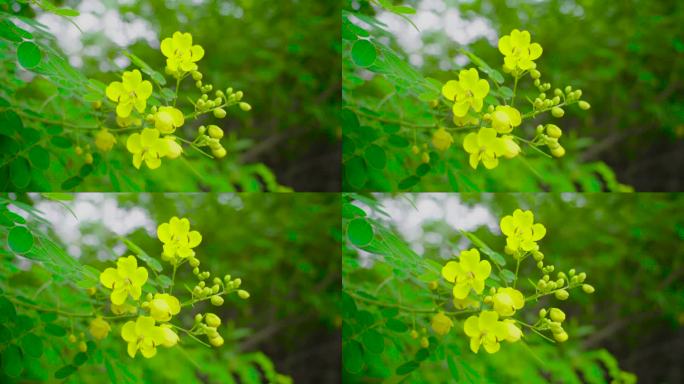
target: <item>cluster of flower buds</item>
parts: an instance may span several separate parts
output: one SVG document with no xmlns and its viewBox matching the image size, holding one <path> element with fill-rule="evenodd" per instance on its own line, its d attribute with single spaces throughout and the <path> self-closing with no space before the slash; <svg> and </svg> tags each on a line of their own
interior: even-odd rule
<svg viewBox="0 0 684 384">
<path fill-rule="evenodd" d="M 193 329 L 195 334 L 206 335 L 210 344 L 215 347 L 219 347 L 224 344 L 224 340 L 218 331 L 218 328 L 221 324 L 221 319 L 216 315 L 212 313 L 207 313 L 203 315 L 198 313 L 194 317 L 195 322 Z"/>
</svg>

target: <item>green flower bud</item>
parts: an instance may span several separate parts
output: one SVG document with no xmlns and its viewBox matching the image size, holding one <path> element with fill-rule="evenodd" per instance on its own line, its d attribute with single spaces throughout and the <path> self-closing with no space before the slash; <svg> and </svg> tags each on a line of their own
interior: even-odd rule
<svg viewBox="0 0 684 384">
<path fill-rule="evenodd" d="M 546 127 L 546 134 L 553 138 L 560 138 L 562 135 L 562 131 L 557 125 L 553 124 L 547 124 Z"/>
<path fill-rule="evenodd" d="M 236 99 L 237 101 L 241 100 L 243 96 L 243 92 L 242 91 L 238 91 L 235 93 Z"/>
<path fill-rule="evenodd" d="M 554 321 L 549 322 L 549 324 L 550 330 L 554 333 L 558 333 L 563 331 L 562 324 L 561 326 L 560 322 Z"/>
<path fill-rule="evenodd" d="M 540 269 L 542 269 L 544 265 L 542 261 L 540 261 L 537 263 L 537 267 Z"/>
<path fill-rule="evenodd" d="M 583 110 L 587 110 L 591 107 L 589 103 L 585 101 L 579 101 L 578 106 Z"/>
<path fill-rule="evenodd" d="M 541 100 L 545 100 L 546 98 L 546 93 L 542 92 L 543 93 L 540 93 L 539 97 Z"/>
<path fill-rule="evenodd" d="M 535 87 L 539 87 L 540 85 L 541 84 L 539 79 L 535 79 L 534 81 L 534 85 Z"/>
<path fill-rule="evenodd" d="M 240 287 L 242 280 L 241 282 L 241 278 L 237 278 L 233 281 L 235 288 L 236 288 Z"/>
<path fill-rule="evenodd" d="M 564 116 L 564 111 L 562 108 L 558 107 L 554 107 L 551 111 L 552 115 L 557 118 L 560 118 Z"/>
<path fill-rule="evenodd" d="M 568 340 L 568 336 L 566 332 L 564 331 L 560 331 L 562 332 L 554 333 L 553 335 L 556 341 L 560 342 L 564 342 Z"/>
<path fill-rule="evenodd" d="M 559 286 L 563 286 L 565 282 L 566 281 L 562 278 L 560 278 L 556 281 L 556 285 Z"/>
<path fill-rule="evenodd" d="M 582 287 L 583 291 L 588 294 L 594 293 L 595 292 L 595 288 L 592 286 L 588 284 L 583 284 Z"/>
<path fill-rule="evenodd" d="M 210 137 L 215 139 L 219 139 L 223 138 L 224 134 L 223 130 L 217 126 L 215 125 L 209 125 L 208 128 L 208 133 Z"/>
<path fill-rule="evenodd" d="M 556 289 L 557 287 L 557 286 L 556 282 L 552 281 L 551 281 L 547 283 L 547 287 L 551 290 Z"/>
<path fill-rule="evenodd" d="M 569 294 L 566 290 L 563 289 L 556 291 L 555 294 L 554 294 L 557 299 L 562 301 L 568 299 L 569 295 Z"/>
<path fill-rule="evenodd" d="M 562 146 L 558 145 L 557 147 L 551 149 L 551 154 L 555 157 L 559 158 L 564 156 L 565 154 L 565 150 Z"/>
<path fill-rule="evenodd" d="M 531 78 L 536 80 L 540 78 L 541 74 L 538 70 L 534 69 L 532 69 L 531 71 L 530 69 L 530 74 Z"/>
<path fill-rule="evenodd" d="M 201 96 L 201 99 L 205 101 L 205 103 L 208 99 L 208 95 L 204 94 Z"/>
<path fill-rule="evenodd" d="M 213 293 L 212 289 L 208 287 L 204 287 L 202 291 L 202 295 L 204 296 L 208 296 L 212 294 Z"/>
<path fill-rule="evenodd" d="M 565 93 L 568 94 L 571 92 L 572 92 L 572 87 L 570 86 L 566 86 L 565 89 Z"/>
<path fill-rule="evenodd" d="M 215 117 L 220 119 L 225 117 L 227 113 L 224 109 L 220 108 L 213 110 L 213 113 Z"/>
<path fill-rule="evenodd" d="M 227 154 L 227 152 L 225 148 L 221 146 L 222 147 L 212 149 L 212 154 L 215 158 L 220 159 L 226 156 Z"/>
<path fill-rule="evenodd" d="M 540 309 L 539 313 L 539 317 L 541 318 L 545 318 L 547 314 L 547 310 L 543 308 L 541 309 Z"/>
<path fill-rule="evenodd" d="M 533 257 L 536 261 L 540 261 L 544 259 L 544 254 L 541 252 L 537 250 L 532 252 Z"/>
<path fill-rule="evenodd" d="M 240 102 L 239 105 L 239 107 L 241 110 L 246 112 L 251 110 L 251 105 L 245 102 Z"/>
<path fill-rule="evenodd" d="M 200 268 L 196 267 L 192 269 L 194 270 L 192 271 L 194 275 L 198 275 L 199 273 L 199 269 Z"/>
<path fill-rule="evenodd" d="M 546 275 L 543 276 L 543 279 L 546 283 L 547 282 L 550 280 L 550 276 L 546 274 Z"/>
<path fill-rule="evenodd" d="M 194 321 L 197 323 L 201 322 L 203 317 L 201 313 L 200 315 L 199 313 L 195 315 Z"/>
<path fill-rule="evenodd" d="M 212 280 L 214 284 L 216 284 L 221 285 L 222 284 L 222 280 L 220 278 L 216 277 Z"/>
<path fill-rule="evenodd" d="M 242 299 L 248 299 L 250 296 L 249 292 L 248 292 L 245 290 L 238 290 L 238 296 Z"/>
<path fill-rule="evenodd" d="M 578 89 L 573 92 L 573 95 L 575 99 L 580 99 L 582 95 L 582 90 Z"/>
<path fill-rule="evenodd" d="M 553 104 L 556 105 L 560 103 L 560 97 L 558 96 L 554 96 L 554 98 L 552 100 Z"/>
<path fill-rule="evenodd" d="M 197 80 L 195 84 L 197 88 L 202 88 L 202 82 L 201 80 Z"/>
<path fill-rule="evenodd" d="M 224 282 L 228 283 L 231 279 L 231 275 L 230 274 L 226 274 L 224 277 Z"/>
<path fill-rule="evenodd" d="M 202 79 L 203 75 L 198 71 L 192 71 L 191 75 L 192 75 L 193 80 L 198 81 Z"/>
<path fill-rule="evenodd" d="M 190 266 L 194 267 L 198 267 L 200 265 L 200 261 L 196 258 L 191 258 L 189 261 Z"/>
<path fill-rule="evenodd" d="M 212 305 L 216 306 L 220 306 L 224 303 L 224 299 L 221 296 L 215 295 L 213 296 L 212 296 L 210 300 Z"/>
<path fill-rule="evenodd" d="M 554 90 L 554 95 L 557 96 L 561 96 L 563 94 L 562 90 L 561 90 L 557 88 L 555 89 Z"/>
<path fill-rule="evenodd" d="M 547 283 L 543 280 L 540 280 L 537 285 L 537 288 L 541 291 L 545 291 L 547 287 Z"/>
<path fill-rule="evenodd" d="M 198 284 L 198 286 L 201 286 L 199 287 L 204 288 L 206 284 L 205 283 L 204 281 L 200 281 Z"/>
<path fill-rule="evenodd" d="M 578 274 L 578 281 L 583 283 L 586 278 L 586 273 L 584 272 L 582 272 Z"/>
<path fill-rule="evenodd" d="M 562 323 L 566 318 L 566 317 L 565 313 L 561 310 L 557 308 L 551 308 L 550 311 L 550 318 L 554 321 L 560 323 Z"/>
<path fill-rule="evenodd" d="M 211 327 L 218 327 L 221 325 L 221 321 L 219 317 L 216 315 L 212 313 L 207 313 L 205 319 L 206 324 Z"/>
<path fill-rule="evenodd" d="M 217 284 L 214 284 L 212 287 L 212 293 L 215 294 L 219 292 L 220 288 L 221 287 Z"/>
<path fill-rule="evenodd" d="M 575 275 L 576 271 L 574 268 L 572 269 L 570 269 L 568 273 L 571 277 Z"/>
</svg>

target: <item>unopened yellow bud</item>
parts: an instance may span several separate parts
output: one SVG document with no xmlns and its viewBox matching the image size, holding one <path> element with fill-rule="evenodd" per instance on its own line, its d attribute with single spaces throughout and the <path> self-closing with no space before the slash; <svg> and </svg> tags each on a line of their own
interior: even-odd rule
<svg viewBox="0 0 684 384">
<path fill-rule="evenodd" d="M 547 314 L 547 310 L 542 308 L 543 309 L 540 309 L 539 313 L 539 317 L 541 318 L 545 318 Z"/>
<path fill-rule="evenodd" d="M 82 342 L 79 342 L 78 347 L 79 351 L 84 352 L 84 354 L 87 350 L 87 345 L 84 341 L 80 341 Z"/>
<path fill-rule="evenodd" d="M 251 110 L 252 109 L 251 105 L 245 102 L 240 102 L 239 105 L 239 107 L 241 110 L 246 112 Z"/>
<path fill-rule="evenodd" d="M 534 69 L 530 70 L 530 75 L 532 79 L 536 79 L 535 80 L 540 78 L 541 74 L 538 70 Z"/>
<path fill-rule="evenodd" d="M 558 146 L 552 149 L 551 150 L 551 154 L 554 156 L 559 158 L 564 156 L 566 152 L 564 148 L 562 146 L 558 145 Z"/>
<path fill-rule="evenodd" d="M 556 322 L 562 323 L 566 318 L 566 317 L 565 313 L 561 310 L 557 308 L 551 308 L 549 314 L 551 319 Z"/>
<path fill-rule="evenodd" d="M 221 321 L 219 317 L 216 315 L 212 313 L 207 313 L 205 317 L 205 323 L 211 327 L 217 327 L 221 325 Z"/>
<path fill-rule="evenodd" d="M 557 333 L 554 333 L 553 335 L 555 340 L 562 343 L 568 340 L 568 335 L 565 331 L 561 331 Z"/>
<path fill-rule="evenodd" d="M 552 115 L 557 118 L 560 118 L 564 116 L 564 111 L 562 108 L 558 107 L 554 107 L 551 111 Z"/>
<path fill-rule="evenodd" d="M 579 101 L 578 105 L 582 110 L 586 110 L 590 109 L 591 106 L 590 105 L 588 102 L 581 100 L 583 101 Z"/>
<path fill-rule="evenodd" d="M 84 158 L 84 162 L 87 164 L 92 164 L 93 162 L 93 157 L 91 153 L 87 153 Z"/>
<path fill-rule="evenodd" d="M 215 125 L 209 125 L 208 128 L 208 132 L 209 136 L 216 139 L 220 139 L 223 138 L 224 134 L 223 130 L 219 127 Z"/>
<path fill-rule="evenodd" d="M 249 292 L 248 292 L 245 290 L 238 290 L 238 296 L 242 299 L 248 299 L 250 296 Z"/>
<path fill-rule="evenodd" d="M 192 78 L 197 81 L 201 80 L 203 77 L 202 73 L 201 73 L 198 71 L 193 71 L 192 74 Z"/>
<path fill-rule="evenodd" d="M 227 154 L 227 152 L 225 148 L 224 147 L 220 147 L 212 150 L 212 153 L 215 158 L 220 159 L 226 156 Z"/>
<path fill-rule="evenodd" d="M 76 146 L 78 147 L 75 147 L 75 153 L 80 156 L 83 152 L 83 150 L 80 146 Z"/>
<path fill-rule="evenodd" d="M 71 333 L 68 337 L 68 341 L 72 343 L 74 343 L 78 340 L 77 339 L 76 335 L 72 334 Z"/>
<path fill-rule="evenodd" d="M 210 300 L 212 305 L 216 306 L 220 306 L 224 303 L 224 299 L 221 296 L 217 295 L 213 295 Z"/>
<path fill-rule="evenodd" d="M 430 344 L 428 339 L 426 337 L 422 337 L 420 341 L 420 343 L 421 347 L 426 348 L 428 348 Z"/>
<path fill-rule="evenodd" d="M 555 292 L 555 296 L 557 299 L 562 301 L 568 299 L 569 295 L 569 294 L 566 290 L 562 289 Z"/>
<path fill-rule="evenodd" d="M 97 290 L 95 287 L 90 287 L 89 289 L 88 287 L 86 291 L 88 295 L 92 296 L 96 294 Z"/>
<path fill-rule="evenodd" d="M 224 344 L 224 340 L 219 334 L 219 336 L 212 338 L 209 339 L 210 344 L 216 347 L 219 347 L 223 345 Z"/>
<path fill-rule="evenodd" d="M 224 109 L 220 108 L 213 110 L 213 113 L 215 117 L 220 119 L 225 117 L 227 113 Z"/>
<path fill-rule="evenodd" d="M 426 152 L 424 152 L 421 157 L 421 161 L 424 163 L 429 163 L 430 159 L 430 157 L 428 153 Z"/>
<path fill-rule="evenodd" d="M 419 334 L 414 328 L 410 333 L 411 338 L 416 339 L 418 338 Z"/>
<path fill-rule="evenodd" d="M 594 293 L 595 292 L 595 288 L 592 286 L 588 284 L 583 284 L 582 287 L 583 291 L 588 294 Z"/>
</svg>

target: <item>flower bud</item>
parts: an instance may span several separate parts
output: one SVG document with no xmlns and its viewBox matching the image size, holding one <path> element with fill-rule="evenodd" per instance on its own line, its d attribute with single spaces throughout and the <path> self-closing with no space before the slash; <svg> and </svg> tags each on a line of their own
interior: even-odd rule
<svg viewBox="0 0 684 384">
<path fill-rule="evenodd" d="M 579 101 L 578 105 L 582 110 L 586 110 L 590 109 L 591 106 L 590 105 L 588 102 L 581 100 L 583 101 Z"/>
<path fill-rule="evenodd" d="M 198 81 L 202 79 L 203 75 L 198 71 L 194 71 L 191 73 L 193 80 Z"/>
<path fill-rule="evenodd" d="M 91 153 L 87 153 L 85 156 L 84 161 L 86 164 L 92 164 L 94 159 Z"/>
<path fill-rule="evenodd" d="M 212 150 L 212 153 L 215 158 L 220 159 L 226 156 L 227 154 L 227 152 L 225 148 L 221 147 Z"/>
<path fill-rule="evenodd" d="M 194 258 L 190 258 L 189 262 L 190 266 L 194 267 L 198 267 L 200 265 L 200 261 L 196 258 L 192 257 Z"/>
<path fill-rule="evenodd" d="M 78 340 L 77 339 L 76 335 L 72 334 L 71 333 L 68 337 L 68 341 L 72 343 L 74 343 Z"/>
<path fill-rule="evenodd" d="M 568 340 L 568 336 L 566 332 L 564 331 L 560 331 L 562 332 L 554 333 L 553 335 L 555 340 L 559 342 L 564 342 Z"/>
<path fill-rule="evenodd" d="M 565 313 L 561 310 L 557 308 L 551 308 L 549 314 L 551 319 L 556 322 L 562 323 L 566 318 L 566 317 Z"/>
<path fill-rule="evenodd" d="M 237 91 L 235 94 L 236 100 L 241 100 L 243 96 L 243 92 L 241 91 Z"/>
<path fill-rule="evenodd" d="M 426 152 L 424 152 L 421 157 L 421 161 L 424 163 L 429 163 L 430 161 L 430 157 L 428 153 Z"/>
<path fill-rule="evenodd" d="M 578 274 L 578 280 L 579 282 L 583 282 L 586 278 L 586 273 L 584 272 L 582 272 Z"/>
<path fill-rule="evenodd" d="M 574 276 L 576 272 L 577 271 L 573 268 L 574 269 L 570 269 L 568 273 L 570 277 Z"/>
<path fill-rule="evenodd" d="M 410 333 L 411 338 L 416 339 L 417 339 L 419 335 L 417 331 L 414 328 Z"/>
<path fill-rule="evenodd" d="M 560 118 L 564 116 L 564 111 L 562 108 L 558 107 L 554 107 L 551 111 L 552 115 L 557 118 Z"/>
<path fill-rule="evenodd" d="M 541 309 L 540 309 L 539 313 L 539 317 L 541 318 L 545 318 L 547 314 L 547 310 L 543 308 Z"/>
<path fill-rule="evenodd" d="M 413 145 L 411 149 L 412 153 L 415 155 L 417 155 L 420 151 L 418 147 L 419 146 Z"/>
<path fill-rule="evenodd" d="M 212 296 L 210 300 L 212 305 L 216 306 L 220 306 L 224 303 L 224 299 L 221 296 L 215 295 L 213 296 Z"/>
<path fill-rule="evenodd" d="M 202 88 L 202 81 L 198 80 L 195 84 L 197 88 Z"/>
<path fill-rule="evenodd" d="M 205 323 L 211 327 L 218 327 L 221 325 L 221 321 L 219 317 L 216 315 L 212 313 L 207 313 L 205 317 Z"/>
<path fill-rule="evenodd" d="M 430 344 L 428 339 L 426 337 L 422 337 L 420 341 L 420 343 L 421 347 L 426 348 L 428 348 Z"/>
<path fill-rule="evenodd" d="M 431 281 L 430 283 L 429 281 L 428 288 L 431 290 L 436 290 L 438 286 L 438 285 L 437 281 Z"/>
<path fill-rule="evenodd" d="M 554 96 L 552 100 L 553 104 L 556 105 L 560 103 L 560 97 L 558 96 Z"/>
<path fill-rule="evenodd" d="M 215 125 L 209 125 L 208 128 L 208 132 L 209 136 L 216 139 L 220 139 L 223 138 L 224 134 L 223 130 L 219 127 Z"/>
<path fill-rule="evenodd" d="M 81 341 L 78 345 L 78 347 L 79 351 L 85 353 L 87 350 L 87 344 L 83 341 Z"/>
<path fill-rule="evenodd" d="M 583 291 L 588 294 L 594 293 L 595 292 L 595 288 L 592 286 L 588 284 L 583 284 L 582 287 Z"/>
<path fill-rule="evenodd" d="M 542 269 L 544 265 L 542 261 L 540 261 L 537 263 L 537 267 L 540 269 Z"/>
<path fill-rule="evenodd" d="M 550 328 L 553 333 L 558 333 L 563 331 L 562 324 L 561 326 L 560 322 L 555 321 L 551 321 L 548 323 Z"/>
<path fill-rule="evenodd" d="M 543 291 L 547 288 L 547 284 L 544 280 L 540 280 L 537 285 L 537 288 L 542 291 Z"/>
<path fill-rule="evenodd" d="M 203 297 L 204 296 L 208 296 L 212 294 L 213 293 L 212 289 L 208 287 L 204 287 L 202 290 Z"/>
<path fill-rule="evenodd" d="M 220 288 L 218 284 L 214 284 L 211 289 L 212 289 L 212 293 L 215 294 L 219 292 Z"/>
<path fill-rule="evenodd" d="M 223 345 L 224 344 L 224 340 L 219 334 L 219 336 L 212 338 L 209 339 L 210 344 L 216 347 L 219 347 Z"/>
<path fill-rule="evenodd" d="M 239 105 L 239 107 L 241 110 L 246 112 L 251 110 L 252 109 L 251 105 L 245 102 L 240 102 Z"/>
<path fill-rule="evenodd" d="M 535 79 L 534 81 L 534 85 L 535 87 L 539 87 L 540 85 L 541 84 L 539 79 Z"/>
<path fill-rule="evenodd" d="M 195 315 L 194 321 L 197 323 L 201 322 L 203 317 L 202 314 L 199 313 Z"/>
<path fill-rule="evenodd" d="M 555 148 L 551 149 L 551 151 L 552 155 L 559 158 L 564 156 L 565 154 L 565 149 L 561 146 L 559 145 Z"/>
<path fill-rule="evenodd" d="M 245 290 L 238 290 L 238 296 L 242 299 L 248 299 L 250 296 L 249 292 Z"/>
<path fill-rule="evenodd" d="M 578 89 L 573 92 L 573 95 L 575 99 L 580 99 L 582 95 L 582 90 Z"/>
<path fill-rule="evenodd" d="M 198 275 L 199 273 L 199 269 L 198 267 L 194 267 L 192 271 L 194 275 Z"/>
<path fill-rule="evenodd" d="M 555 89 L 554 90 L 554 95 L 557 96 L 561 96 L 563 93 L 561 89 L 557 88 Z"/>
<path fill-rule="evenodd" d="M 550 137 L 555 138 L 560 138 L 562 135 L 562 131 L 557 125 L 553 124 L 547 124 L 546 127 L 546 132 Z"/>
<path fill-rule="evenodd" d="M 536 80 L 540 78 L 541 74 L 538 70 L 534 69 L 532 69 L 531 71 L 530 69 L 530 74 L 531 78 Z"/>
<path fill-rule="evenodd" d="M 224 109 L 220 108 L 213 110 L 213 113 L 215 117 L 220 119 L 225 117 L 227 113 Z"/>
<path fill-rule="evenodd" d="M 548 274 L 546 274 L 543 276 L 543 280 L 546 282 L 548 282 L 550 278 Z"/>
<path fill-rule="evenodd" d="M 563 301 L 569 298 L 569 293 L 564 289 L 562 289 L 555 292 L 555 297 L 559 300 Z"/>
</svg>

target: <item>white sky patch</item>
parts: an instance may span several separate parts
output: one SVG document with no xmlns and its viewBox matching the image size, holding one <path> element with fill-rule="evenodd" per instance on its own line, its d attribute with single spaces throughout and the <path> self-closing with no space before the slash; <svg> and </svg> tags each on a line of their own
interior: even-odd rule
<svg viewBox="0 0 684 384">
<path fill-rule="evenodd" d="M 409 60 L 412 65 L 419 67 L 423 65 L 424 61 L 423 54 L 439 55 L 446 47 L 442 47 L 437 53 L 431 46 L 429 50 L 424 50 L 423 34 L 433 32 L 440 31 L 457 45 L 466 46 L 481 38 L 487 39 L 495 47 L 497 43 L 498 36 L 490 21 L 483 17 L 469 14 L 467 18 L 457 9 L 448 7 L 443 0 L 424 0 L 417 6 L 416 14 L 408 15 L 411 21 L 418 27 L 419 31 L 398 15 L 384 11 L 380 12 L 376 18 L 387 25 L 387 30 L 397 37 L 398 44 L 409 54 Z M 464 64 L 462 58 L 456 63 L 460 66 Z M 451 69 L 444 67 L 444 63 L 440 63 L 440 69 Z"/>
<path fill-rule="evenodd" d="M 77 8 L 81 15 L 71 18 L 79 27 L 83 33 L 65 18 L 49 13 L 40 14 L 36 20 L 47 26 L 56 37 L 59 45 L 69 59 L 71 65 L 78 68 L 82 67 L 84 57 L 101 57 L 101 52 L 96 50 L 84 51 L 84 47 L 81 41 L 83 34 L 101 33 L 120 48 L 125 49 L 139 40 L 144 40 L 152 47 L 159 47 L 158 33 L 147 21 L 132 14 L 126 14 L 125 18 L 116 10 L 108 9 L 102 0 L 88 0 L 80 3 Z M 100 70 L 112 70 L 121 69 L 123 64 L 128 65 L 127 61 L 117 60 L 118 69 L 103 63 L 104 67 L 100 66 Z"/>
<path fill-rule="evenodd" d="M 83 193 L 75 195 L 74 201 L 67 201 L 60 203 L 49 200 L 42 200 L 34 206 L 43 213 L 43 217 L 52 224 L 52 228 L 63 243 L 67 245 L 67 250 L 70 255 L 77 258 L 81 256 L 80 244 L 92 245 L 96 240 L 93 235 L 81 235 L 80 226 L 85 223 L 100 223 L 111 232 L 123 237 L 143 226 L 150 236 L 156 236 L 156 224 L 145 209 L 138 207 L 126 208 L 120 207 L 115 197 L 94 193 Z M 114 252 L 118 255 L 125 251 L 125 246 L 117 244 L 114 248 Z M 105 252 L 97 256 L 104 258 L 108 257 L 109 253 Z M 62 203 L 70 208 L 64 207 Z"/>
</svg>

